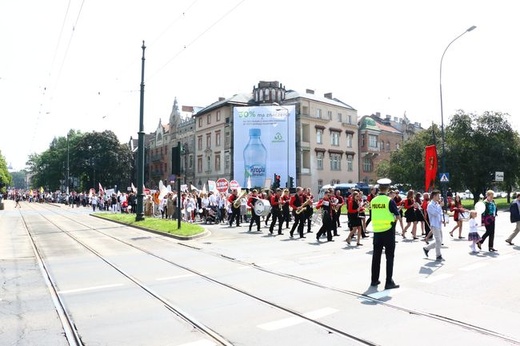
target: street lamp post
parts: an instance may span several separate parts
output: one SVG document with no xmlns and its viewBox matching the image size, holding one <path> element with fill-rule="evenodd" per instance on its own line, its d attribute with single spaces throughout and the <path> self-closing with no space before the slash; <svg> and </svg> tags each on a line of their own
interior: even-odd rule
<svg viewBox="0 0 520 346">
<path fill-rule="evenodd" d="M 449 47 L 458 39 L 468 32 L 474 30 L 477 26 L 472 26 L 466 30 L 461 34 L 459 35 L 448 44 L 442 54 L 440 62 L 440 75 L 439 79 L 440 83 L 440 99 L 441 121 L 441 134 L 442 148 L 441 161 L 442 173 L 446 173 L 445 150 L 445 131 L 444 124 L 443 105 L 442 82 L 442 73 L 443 59 Z M 443 186 L 442 191 L 443 197 L 446 202 L 446 189 L 443 183 L 446 183 L 441 181 L 441 186 Z"/>
<path fill-rule="evenodd" d="M 144 191 L 143 187 L 144 183 L 144 88 L 145 52 L 145 44 L 143 40 L 142 49 L 141 81 L 140 96 L 140 114 L 139 121 L 138 144 L 137 169 L 137 200 L 136 221 L 140 221 L 144 220 Z"/>
</svg>

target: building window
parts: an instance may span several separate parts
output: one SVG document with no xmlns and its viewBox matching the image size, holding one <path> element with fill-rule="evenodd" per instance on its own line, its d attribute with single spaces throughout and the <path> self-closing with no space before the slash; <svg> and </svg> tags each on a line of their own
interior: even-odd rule
<svg viewBox="0 0 520 346">
<path fill-rule="evenodd" d="M 202 156 L 199 156 L 197 159 L 197 171 L 198 173 L 202 173 Z"/>
<path fill-rule="evenodd" d="M 324 156 L 323 152 L 319 152 L 316 154 L 317 160 L 317 169 L 319 170 L 323 170 L 323 162 Z"/>
<path fill-rule="evenodd" d="M 363 160 L 363 171 L 366 172 L 371 172 L 372 170 L 372 161 L 369 157 L 365 157 Z"/>
<path fill-rule="evenodd" d="M 220 153 L 219 153 L 215 155 L 215 170 L 216 172 L 220 172 L 221 168 L 221 158 Z"/>
<path fill-rule="evenodd" d="M 218 123 L 221 119 L 221 114 L 220 110 L 216 112 L 216 120 Z"/>
<path fill-rule="evenodd" d="M 347 155 L 347 171 L 352 172 L 353 172 L 354 168 L 353 170 L 353 156 L 351 155 Z"/>
<path fill-rule="evenodd" d="M 198 150 L 202 150 L 202 136 L 198 136 L 197 139 L 197 146 Z"/>
<path fill-rule="evenodd" d="M 352 119 L 351 115 L 347 114 L 346 117 L 346 121 L 348 124 L 352 124 Z"/>
<path fill-rule="evenodd" d="M 341 155 L 339 154 L 331 154 L 330 157 L 330 170 L 333 171 L 340 171 L 341 169 Z"/>
<path fill-rule="evenodd" d="M 221 145 L 221 131 L 219 130 L 220 131 L 216 131 L 215 136 L 216 134 L 216 141 L 215 145 L 218 147 L 222 146 Z"/>
<path fill-rule="evenodd" d="M 194 157 L 191 153 L 189 156 L 188 167 L 190 170 L 193 169 Z"/>
<path fill-rule="evenodd" d="M 302 168 L 307 170 L 311 168 L 311 165 L 310 160 L 311 160 L 310 156 L 310 152 L 309 150 L 305 150 L 303 151 L 302 152 Z"/>
<path fill-rule="evenodd" d="M 380 148 L 379 146 L 380 151 L 384 151 L 385 145 L 384 141 L 382 139 L 380 142 Z"/>
<path fill-rule="evenodd" d="M 225 153 L 225 170 L 228 171 L 230 170 L 230 155 L 229 153 Z"/>
<path fill-rule="evenodd" d="M 203 126 L 202 117 L 199 117 L 198 121 L 199 119 L 198 124 L 199 128 L 201 128 Z"/>
<path fill-rule="evenodd" d="M 207 118 L 207 124 L 211 124 L 211 114 L 212 113 L 208 114 L 206 118 Z"/>
<path fill-rule="evenodd" d="M 400 148 L 400 144 L 398 143 L 396 143 L 396 149 L 399 150 Z"/>
<path fill-rule="evenodd" d="M 318 179 L 318 191 L 321 190 L 321 189 L 323 185 L 323 181 L 322 179 Z"/>
<path fill-rule="evenodd" d="M 207 156 L 206 160 L 207 164 L 206 162 L 207 171 L 208 173 L 211 172 L 211 157 L 209 156 Z"/>
<path fill-rule="evenodd" d="M 331 140 L 330 144 L 333 146 L 339 146 L 339 143 L 340 133 L 335 131 L 331 131 Z"/>
<path fill-rule="evenodd" d="M 377 149 L 378 145 L 377 138 L 377 136 L 373 135 L 369 135 L 369 148 Z"/>
<path fill-rule="evenodd" d="M 310 128 L 309 124 L 301 124 L 301 138 L 302 142 L 306 142 L 306 143 L 310 142 Z"/>
<path fill-rule="evenodd" d="M 347 133 L 346 136 L 347 147 L 350 148 L 352 148 L 353 142 L 353 134 Z"/>
<path fill-rule="evenodd" d="M 317 110 L 316 108 L 316 117 L 320 119 L 322 118 L 322 110 L 318 108 Z"/>
<path fill-rule="evenodd" d="M 230 131 L 226 131 L 225 134 L 225 148 L 229 148 L 231 145 L 231 138 Z"/>
<path fill-rule="evenodd" d="M 389 140 L 386 144 L 386 151 L 390 151 L 390 143 Z"/>
<path fill-rule="evenodd" d="M 343 119 L 342 114 L 343 113 L 337 113 L 338 120 L 337 118 L 338 122 L 340 122 L 341 123 Z"/>
<path fill-rule="evenodd" d="M 317 144 L 323 144 L 323 130 L 319 129 L 317 129 L 316 134 L 316 140 Z"/>
<path fill-rule="evenodd" d="M 362 134 L 361 137 L 361 148 L 364 148 L 365 146 L 365 134 Z"/>
<path fill-rule="evenodd" d="M 332 111 L 328 111 L 327 114 L 328 118 L 327 116 L 327 119 L 332 120 Z"/>
<path fill-rule="evenodd" d="M 206 148 L 209 148 L 207 149 L 211 148 L 211 133 L 207 133 L 206 136 Z"/>
</svg>

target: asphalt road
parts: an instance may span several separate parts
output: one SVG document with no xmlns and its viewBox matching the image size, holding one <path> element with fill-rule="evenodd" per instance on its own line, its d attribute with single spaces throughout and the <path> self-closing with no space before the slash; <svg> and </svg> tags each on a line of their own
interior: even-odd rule
<svg viewBox="0 0 520 346">
<path fill-rule="evenodd" d="M 455 345 L 520 345 L 520 305 L 519 246 L 508 246 L 504 240 L 513 229 L 507 212 L 498 214 L 495 246 L 499 252 L 471 254 L 467 239 L 450 238 L 451 222 L 444 230 L 443 263 L 424 256 L 422 241 L 397 238 L 394 279 L 402 287 L 392 290 L 370 287 L 371 238 L 364 239 L 362 247 L 346 244 L 345 222 L 334 242 L 316 242 L 316 228 L 305 239 L 289 238 L 287 229 L 282 236 L 270 236 L 264 227 L 263 233 L 247 232 L 248 226 L 229 228 L 225 225 L 208 225 L 208 235 L 187 241 L 165 237 L 91 217 L 89 208 L 23 204 L 21 209 L 14 209 L 14 202 L 6 201 L 6 209 L 0 212 L 0 256 L 2 288 L 0 295 L 0 345 L 61 345 L 74 344 L 56 305 L 62 304 L 65 316 L 72 320 L 72 333 L 79 337 L 79 344 L 92 345 L 358 345 Z M 464 224 L 463 235 L 467 235 L 468 225 Z M 55 292 L 48 288 L 50 282 L 55 285 Z"/>
</svg>

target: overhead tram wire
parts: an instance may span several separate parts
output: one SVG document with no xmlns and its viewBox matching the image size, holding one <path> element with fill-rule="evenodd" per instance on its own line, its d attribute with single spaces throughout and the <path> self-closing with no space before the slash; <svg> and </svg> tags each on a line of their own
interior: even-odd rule
<svg viewBox="0 0 520 346">
<path fill-rule="evenodd" d="M 47 92 L 51 95 L 57 88 L 58 83 L 60 78 L 63 67 L 65 63 L 72 40 L 74 36 L 76 26 L 78 24 L 85 0 L 82 1 L 82 2 L 72 29 L 72 32 L 67 45 L 65 52 L 58 71 L 57 77 L 52 88 L 48 88 L 44 85 L 44 91 L 41 97 L 45 97 Z M 62 25 L 55 50 L 49 73 L 49 84 L 50 82 L 52 73 L 59 46 L 60 44 L 65 25 L 69 12 L 71 1 L 68 2 L 66 13 Z M 42 100 L 35 124 L 31 141 L 31 148 L 34 147 L 35 140 L 38 129 L 44 103 Z M 49 96 L 50 100 L 53 98 Z M 45 112 L 46 114 L 49 112 Z"/>
<path fill-rule="evenodd" d="M 244 2 L 247 0 L 242 0 L 234 6 L 212 24 L 208 27 L 187 45 L 184 46 L 182 50 L 181 50 L 171 58 L 161 67 L 152 74 L 149 78 L 145 80 L 145 83 L 150 80 L 163 69 L 174 60 L 188 47 L 194 43 L 213 28 L 217 24 L 230 14 Z M 152 40 L 152 44 L 147 47 L 148 49 L 159 41 L 162 36 L 175 24 L 187 14 L 198 1 L 199 0 L 194 0 L 182 13 L 182 14 L 175 18 L 156 38 Z M 137 65 L 137 60 L 129 64 L 119 72 L 115 79 L 118 80 L 120 75 L 122 75 L 124 71 L 129 70 L 131 66 Z M 104 117 L 108 117 L 112 111 L 118 108 L 122 105 L 121 99 L 118 99 L 115 105 L 111 108 L 112 110 Z M 138 92 L 140 90 L 127 90 L 121 91 L 127 96 L 132 93 Z"/>
<path fill-rule="evenodd" d="M 153 39 L 147 47 L 152 47 L 176 24 L 184 17 L 199 0 L 194 0 L 188 7 L 171 22 L 167 26 L 157 37 Z M 135 60 L 119 70 L 114 79 L 117 82 L 123 74 L 128 71 L 135 66 L 139 61 Z M 109 117 L 112 112 L 117 108 L 121 107 L 122 102 L 122 98 L 118 98 L 114 106 L 110 108 L 111 110 L 106 113 L 103 118 Z M 128 95 L 139 91 L 139 89 L 126 89 L 124 90 L 120 90 L 120 94 L 124 94 L 124 98 L 128 98 Z"/>
<path fill-rule="evenodd" d="M 187 44 L 180 50 L 171 58 L 163 65 L 157 70 L 153 73 L 151 75 L 145 82 L 147 82 L 152 79 L 162 70 L 186 50 L 186 49 L 197 41 L 214 27 L 225 18 L 235 10 L 243 3 L 247 0 L 242 0 L 224 14 L 206 29 Z"/>
<path fill-rule="evenodd" d="M 46 93 L 47 89 L 47 85 L 49 85 L 51 80 L 52 72 L 54 70 L 54 66 L 58 52 L 59 47 L 62 40 L 62 36 L 64 31 L 65 24 L 67 20 L 69 13 L 71 2 L 71 0 L 69 0 L 67 6 L 58 38 L 56 44 L 56 45 L 48 74 L 48 79 L 43 88 L 42 96 L 42 100 L 39 107 L 40 108 L 36 119 L 32 137 L 31 138 L 31 143 L 30 147 L 33 148 L 36 135 L 40 120 L 40 117 L 43 110 L 44 100 Z"/>
</svg>

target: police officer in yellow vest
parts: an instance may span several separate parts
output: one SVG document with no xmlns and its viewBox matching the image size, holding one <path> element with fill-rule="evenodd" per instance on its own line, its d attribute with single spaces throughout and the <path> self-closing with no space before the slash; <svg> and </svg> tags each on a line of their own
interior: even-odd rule
<svg viewBox="0 0 520 346">
<path fill-rule="evenodd" d="M 377 181 L 379 185 L 379 194 L 371 200 L 372 220 L 372 226 L 374 234 L 373 245 L 373 253 L 371 271 L 371 286 L 376 286 L 380 283 L 379 279 L 380 271 L 380 265 L 383 248 L 385 249 L 386 265 L 386 278 L 385 289 L 392 289 L 400 287 L 393 280 L 393 269 L 395 246 L 395 230 L 396 220 L 399 216 L 399 212 L 396 204 L 394 200 L 387 196 L 387 193 L 391 183 L 390 179 L 385 178 Z"/>
</svg>

